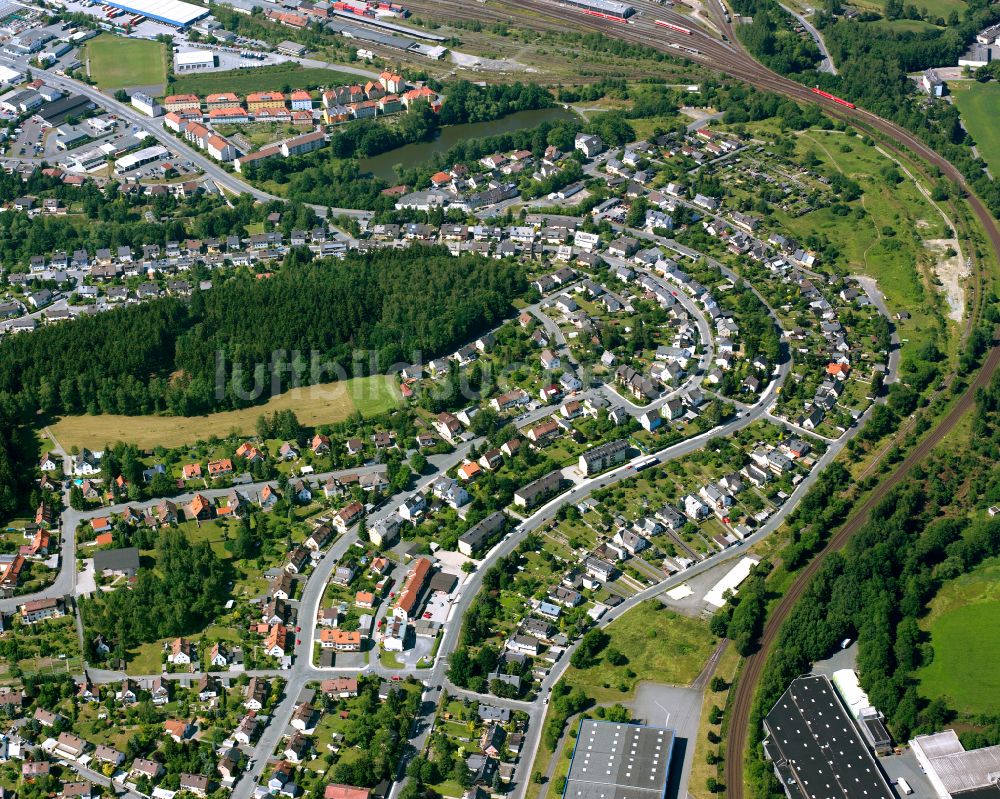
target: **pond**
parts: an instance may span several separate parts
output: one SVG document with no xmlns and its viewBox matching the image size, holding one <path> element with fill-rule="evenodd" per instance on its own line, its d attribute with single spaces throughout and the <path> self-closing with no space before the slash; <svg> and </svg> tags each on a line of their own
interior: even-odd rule
<svg viewBox="0 0 1000 799">
<path fill-rule="evenodd" d="M 537 127 L 546 122 L 554 122 L 578 118 L 574 112 L 560 105 L 545 109 L 521 111 L 496 120 L 443 127 L 433 141 L 409 144 L 360 161 L 360 170 L 390 182 L 395 181 L 394 165 L 401 164 L 412 167 L 426 161 L 436 154 L 446 152 L 456 144 L 469 139 L 483 138 Z"/>
</svg>

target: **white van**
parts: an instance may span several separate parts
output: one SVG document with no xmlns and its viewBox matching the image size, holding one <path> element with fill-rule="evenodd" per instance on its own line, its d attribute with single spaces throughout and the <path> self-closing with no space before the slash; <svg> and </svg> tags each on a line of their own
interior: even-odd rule
<svg viewBox="0 0 1000 799">
<path fill-rule="evenodd" d="M 901 777 L 896 780 L 896 786 L 900 792 L 904 795 L 909 795 L 913 793 L 912 789 L 904 778 Z"/>
</svg>

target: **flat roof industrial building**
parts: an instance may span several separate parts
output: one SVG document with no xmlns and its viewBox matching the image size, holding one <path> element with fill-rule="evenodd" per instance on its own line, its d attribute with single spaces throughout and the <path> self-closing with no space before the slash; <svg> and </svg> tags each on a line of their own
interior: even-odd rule
<svg viewBox="0 0 1000 799">
<path fill-rule="evenodd" d="M 160 22 L 179 28 L 184 28 L 209 15 L 210 9 L 177 0 L 129 0 L 123 3 L 116 0 L 108 0 L 106 4 L 134 14 L 139 14 Z"/>
<path fill-rule="evenodd" d="M 216 64 L 216 56 L 211 50 L 192 50 L 177 52 L 174 56 L 174 66 L 175 72 L 183 72 L 214 68 Z"/>
<path fill-rule="evenodd" d="M 615 0 L 563 0 L 570 5 L 578 7 L 596 13 L 619 18 L 627 18 L 631 16 L 635 13 L 635 8 L 626 3 Z"/>
<path fill-rule="evenodd" d="M 0 65 L 0 82 L 13 84 L 21 82 L 24 76 L 22 72 L 13 69 L 4 65 Z"/>
<path fill-rule="evenodd" d="M 64 123 L 68 118 L 82 114 L 94 108 L 95 103 L 83 95 L 70 94 L 57 100 L 43 104 L 34 114 L 51 126 L 58 126 Z"/>
<path fill-rule="evenodd" d="M 1000 799 L 1000 745 L 966 751 L 953 729 L 931 735 L 917 736 L 910 743 L 918 763 L 927 775 L 938 796 L 953 799 Z"/>
<path fill-rule="evenodd" d="M 662 799 L 666 792 L 675 735 L 672 730 L 658 727 L 584 719 L 580 725 L 563 795 L 564 799 Z"/>
<path fill-rule="evenodd" d="M 162 158 L 169 156 L 170 152 L 166 147 L 159 145 L 153 145 L 124 156 L 116 161 L 115 166 L 116 172 L 120 174 L 127 172 Z"/>
<path fill-rule="evenodd" d="M 794 679 L 764 720 L 765 731 L 764 750 L 788 796 L 795 799 L 895 799 L 893 793 L 856 726 L 825 675 L 808 675 Z"/>
</svg>

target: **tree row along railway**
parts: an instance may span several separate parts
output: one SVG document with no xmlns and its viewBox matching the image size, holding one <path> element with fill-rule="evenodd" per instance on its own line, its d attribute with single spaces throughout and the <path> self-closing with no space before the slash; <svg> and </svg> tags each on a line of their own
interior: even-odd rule
<svg viewBox="0 0 1000 799">
<path fill-rule="evenodd" d="M 581 19 L 579 23 L 611 36 L 646 46 L 663 47 L 671 45 L 669 34 L 695 42 L 702 52 L 691 55 L 691 61 L 709 66 L 761 89 L 784 95 L 801 103 L 817 103 L 831 116 L 881 133 L 884 148 L 909 160 L 910 153 L 939 170 L 945 178 L 962 188 L 968 203 L 983 229 L 993 252 L 1000 255 L 1000 229 L 982 201 L 968 189 L 965 179 L 953 164 L 905 129 L 863 109 L 843 105 L 838 99 L 814 93 L 811 88 L 784 77 L 764 67 L 739 47 L 727 23 L 731 44 L 723 44 L 685 18 L 678 20 L 694 27 L 691 35 L 675 33 L 639 17 L 628 26 L 603 24 L 596 20 Z M 744 799 L 744 758 L 753 701 L 769 654 L 777 639 L 782 625 L 829 553 L 841 550 L 862 527 L 871 511 L 886 491 L 899 484 L 951 431 L 974 406 L 975 392 L 988 384 L 1000 364 L 1000 346 L 994 344 L 973 381 L 942 420 L 938 423 L 854 513 L 796 579 L 768 619 L 758 651 L 747 659 L 735 688 L 729 719 L 725 772 L 726 794 L 731 799 Z M 537 0 L 507 0 L 512 5 L 543 12 L 551 9 L 551 4 Z"/>
</svg>

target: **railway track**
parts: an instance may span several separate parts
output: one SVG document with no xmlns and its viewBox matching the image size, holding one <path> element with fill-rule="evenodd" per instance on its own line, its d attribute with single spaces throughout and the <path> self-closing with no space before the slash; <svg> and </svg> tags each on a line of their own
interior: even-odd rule
<svg viewBox="0 0 1000 799">
<path fill-rule="evenodd" d="M 969 206 L 980 223 L 994 252 L 1000 254 L 1000 229 L 984 204 L 969 188 L 963 176 L 953 164 L 906 130 L 863 109 L 849 109 L 812 92 L 809 88 L 773 72 L 757 62 L 738 46 L 731 25 L 720 18 L 716 22 L 729 38 L 729 43 L 721 42 L 694 21 L 666 9 L 659 9 L 655 14 L 692 30 L 690 36 L 655 27 L 648 14 L 642 14 L 628 25 L 614 25 L 585 18 L 579 21 L 578 27 L 588 27 L 631 42 L 657 47 L 689 43 L 700 52 L 686 55 L 689 60 L 713 68 L 760 88 L 781 94 L 803 103 L 817 103 L 831 116 L 880 133 L 885 148 L 909 160 L 916 158 L 934 166 L 947 178 L 962 188 Z M 834 534 L 828 544 L 807 566 L 794 582 L 767 621 L 758 651 L 746 660 L 735 690 L 729 722 L 724 778 L 729 799 L 744 799 L 744 759 L 753 702 L 769 655 L 778 638 L 782 625 L 829 554 L 842 549 L 864 524 L 873 508 L 886 492 L 902 482 L 916 465 L 923 461 L 974 406 L 976 391 L 988 384 L 1000 364 L 1000 346 L 994 344 L 971 384 L 945 416 Z M 551 6 L 542 0 L 507 0 L 513 5 L 539 9 Z"/>
<path fill-rule="evenodd" d="M 1000 230 L 986 206 L 969 188 L 963 176 L 954 165 L 908 131 L 861 108 L 848 108 L 814 93 L 810 89 L 763 66 L 741 48 L 730 24 L 713 4 L 719 0 L 707 0 L 714 23 L 730 41 L 721 41 L 698 21 L 644 0 L 633 0 L 639 14 L 623 25 L 575 13 L 568 7 L 561 7 L 567 30 L 588 29 L 633 43 L 677 53 L 678 45 L 692 48 L 684 51 L 686 60 L 711 68 L 752 85 L 801 102 L 819 104 L 828 115 L 882 135 L 881 146 L 899 156 L 932 165 L 964 191 L 966 201 L 980 223 L 994 252 L 1000 254 Z M 829 553 L 840 550 L 859 531 L 882 496 L 905 479 L 916 464 L 920 464 L 974 406 L 976 391 L 987 385 L 1000 365 L 1000 347 L 995 342 L 973 381 L 945 416 L 834 534 L 826 546 L 798 576 L 767 621 L 758 651 L 747 659 L 736 686 L 729 723 L 724 778 L 729 799 L 744 799 L 744 758 L 753 701 L 769 655 L 784 622 Z M 551 19 L 560 7 L 549 0 L 506 0 L 507 4 Z M 654 25 L 655 16 L 691 30 L 690 36 Z M 977 285 L 976 300 L 983 293 Z M 976 301 L 976 313 L 982 308 Z"/>
<path fill-rule="evenodd" d="M 744 793 L 743 770 L 743 754 L 756 689 L 764 672 L 767 657 L 778 638 L 783 623 L 821 566 L 826 555 L 841 550 L 862 527 L 873 509 L 887 491 L 901 483 L 915 466 L 922 462 L 945 437 L 965 414 L 975 406 L 975 391 L 986 386 L 1000 364 L 1000 347 L 994 346 L 974 380 L 946 416 L 906 457 L 893 472 L 833 536 L 824 549 L 807 565 L 784 595 L 765 625 L 759 649 L 745 660 L 737 685 L 729 722 L 729 734 L 725 773 L 726 795 L 732 799 L 742 799 Z"/>
</svg>

